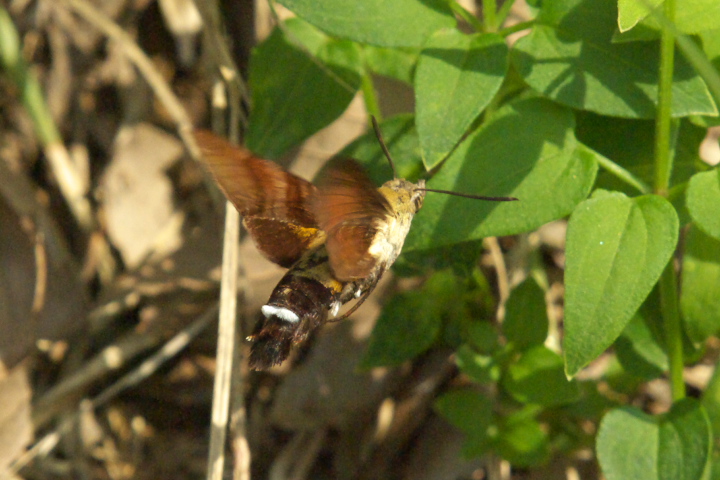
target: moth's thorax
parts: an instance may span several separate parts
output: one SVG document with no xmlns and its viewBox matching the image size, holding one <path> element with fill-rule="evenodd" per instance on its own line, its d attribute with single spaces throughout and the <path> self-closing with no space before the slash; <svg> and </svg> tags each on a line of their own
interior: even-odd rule
<svg viewBox="0 0 720 480">
<path fill-rule="evenodd" d="M 369 253 L 380 260 L 379 263 L 388 267 L 396 260 L 400 253 L 415 213 L 421 208 L 426 191 L 417 188 L 424 188 L 425 183 L 422 179 L 416 184 L 403 179 L 395 179 L 385 183 L 378 191 L 386 198 L 393 212 L 377 225 L 377 233 L 370 246 Z"/>
</svg>

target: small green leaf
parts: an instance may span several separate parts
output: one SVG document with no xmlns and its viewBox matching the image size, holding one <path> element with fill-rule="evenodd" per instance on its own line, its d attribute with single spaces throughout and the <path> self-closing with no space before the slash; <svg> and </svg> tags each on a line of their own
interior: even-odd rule
<svg viewBox="0 0 720 480">
<path fill-rule="evenodd" d="M 478 392 L 471 390 L 457 390 L 446 393 L 437 399 L 434 406 L 436 410 L 452 424 L 467 435 L 463 451 L 465 455 L 471 457 L 477 457 L 483 455 L 490 448 L 490 431 L 494 417 L 492 400 Z"/>
<path fill-rule="evenodd" d="M 661 416 L 653 417 L 633 407 L 623 407 L 609 412 L 601 422 L 597 438 L 597 455 L 605 477 L 609 480 L 635 479 L 640 480 L 694 480 L 703 478 L 708 472 L 711 455 L 711 432 L 708 417 L 702 406 L 694 399 L 686 399 L 675 403 L 669 413 Z"/>
<path fill-rule="evenodd" d="M 492 356 L 480 354 L 475 351 L 467 345 L 463 345 L 456 351 L 456 362 L 461 371 L 467 375 L 476 382 L 482 384 L 487 384 L 498 381 L 500 377 L 500 367 Z"/>
<path fill-rule="evenodd" d="M 520 74 L 533 89 L 560 103 L 575 108 L 613 116 L 632 118 L 654 118 L 657 104 L 659 50 L 657 42 L 639 42 L 613 43 L 612 39 L 617 26 L 617 8 L 614 0 L 565 0 L 544 3 L 532 32 L 518 41 L 511 52 L 511 60 Z M 705 84 L 684 59 L 682 55 L 676 55 L 675 74 L 672 89 L 672 116 L 683 116 L 700 113 L 717 114 L 717 110 Z"/>
<path fill-rule="evenodd" d="M 502 325 L 502 329 L 506 338 L 516 350 L 524 350 L 531 346 L 542 345 L 547 337 L 548 327 L 547 306 L 545 302 L 545 293 L 533 278 L 528 278 L 512 291 L 506 305 L 505 318 Z"/>
<path fill-rule="evenodd" d="M 720 167 L 709 171 L 695 174 L 690 180 L 688 187 L 686 201 L 690 215 L 695 223 L 708 234 L 716 239 L 720 240 Z"/>
<path fill-rule="evenodd" d="M 532 348 L 525 352 L 515 363 L 511 364 L 502 382 L 505 389 L 517 400 L 522 403 L 541 405 L 547 407 L 556 406 L 570 403 L 578 399 L 579 393 L 576 383 L 569 381 L 564 374 L 562 357 L 541 345 Z"/>
<path fill-rule="evenodd" d="M 621 194 L 602 192 L 579 205 L 571 217 L 568 228 L 567 241 L 565 317 L 565 332 L 564 345 L 567 375 L 574 375 L 615 341 L 650 292 L 671 256 L 677 243 L 678 221 L 674 208 L 662 197 L 651 195 L 630 199 Z"/>
<path fill-rule="evenodd" d="M 588 195 L 597 171 L 595 153 L 577 143 L 573 135 L 573 117 L 570 111 L 545 100 L 534 98 L 511 103 L 499 110 L 479 129 L 469 135 L 456 149 L 429 183 L 429 187 L 481 195 L 517 197 L 518 202 L 493 202 L 467 199 L 429 192 L 403 247 L 405 251 L 422 250 L 498 235 L 508 235 L 530 230 L 552 220 L 565 216 Z"/>
<path fill-rule="evenodd" d="M 416 121 L 426 168 L 430 170 L 448 155 L 483 109 L 487 106 L 502 84 L 507 68 L 508 49 L 503 38 L 496 34 L 465 35 L 457 30 L 444 30 L 433 34 L 421 52 L 415 77 Z"/>
<path fill-rule="evenodd" d="M 448 310 L 448 306 L 456 302 L 462 290 L 457 279 L 451 272 L 441 271 L 429 278 L 420 290 L 404 292 L 392 298 L 384 308 L 371 335 L 367 352 L 361 363 L 361 368 L 371 368 L 381 366 L 394 366 L 413 358 L 428 349 L 437 339 L 441 330 L 444 313 Z"/>
<path fill-rule="evenodd" d="M 534 417 L 534 409 L 528 408 L 514 413 L 503 419 L 497 439 L 494 444 L 498 454 L 515 466 L 524 467 L 537 465 L 546 462 L 549 456 L 548 436 Z"/>
<path fill-rule="evenodd" d="M 318 45 L 316 35 L 306 40 L 317 48 L 331 63 L 322 63 L 320 58 L 312 59 L 307 51 L 297 46 L 277 28 L 252 54 L 249 80 L 253 107 L 250 117 L 246 139 L 247 147 L 257 154 L 273 160 L 278 157 L 336 119 L 347 107 L 360 86 L 360 76 L 351 66 L 354 62 L 359 70 L 360 63 L 359 49 L 348 42 L 342 43 L 328 38 L 323 45 Z M 293 34 L 297 41 L 300 28 Z"/>
<path fill-rule="evenodd" d="M 683 260 L 683 271 L 680 304 L 688 334 L 692 341 L 700 344 L 720 330 L 720 241 L 707 235 L 696 226 L 689 230 L 686 239 L 685 254 Z"/>
<path fill-rule="evenodd" d="M 432 33 L 440 29 L 454 26 L 456 22 L 446 1 L 438 0 L 364 0 L 360 2 L 349 2 L 341 0 L 279 0 L 280 3 L 304 19 L 331 35 L 373 45 L 392 47 L 412 47 L 421 46 Z"/>
</svg>

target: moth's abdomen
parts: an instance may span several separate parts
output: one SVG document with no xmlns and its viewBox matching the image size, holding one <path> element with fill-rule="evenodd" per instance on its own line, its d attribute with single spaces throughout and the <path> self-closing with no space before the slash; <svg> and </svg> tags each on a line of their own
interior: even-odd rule
<svg viewBox="0 0 720 480">
<path fill-rule="evenodd" d="M 293 268 L 283 278 L 273 292 L 267 304 L 262 309 L 264 317 L 258 324 L 251 338 L 253 342 L 249 362 L 251 369 L 265 369 L 281 363 L 286 359 L 293 345 L 303 342 L 311 331 L 326 321 L 329 309 L 336 300 L 340 292 L 316 279 L 312 269 Z"/>
</svg>

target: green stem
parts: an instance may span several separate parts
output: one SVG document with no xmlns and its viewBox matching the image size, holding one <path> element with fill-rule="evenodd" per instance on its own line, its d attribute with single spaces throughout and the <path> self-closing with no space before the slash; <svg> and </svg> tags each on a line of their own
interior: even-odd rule
<svg viewBox="0 0 720 480">
<path fill-rule="evenodd" d="M 656 122 L 655 157 L 655 193 L 667 197 L 668 195 L 673 164 L 673 159 L 671 150 L 672 128 L 671 108 L 672 104 L 672 89 L 674 62 L 674 32 L 666 27 L 662 32 L 661 41 L 661 54 L 657 120 Z M 681 320 L 678 302 L 677 276 L 674 269 L 673 261 L 671 259 L 660 278 L 660 298 L 666 347 L 669 360 L 669 371 L 673 400 L 677 401 L 685 397 L 685 390 L 683 378 L 683 353 Z M 669 23 L 673 23 L 675 16 L 675 0 L 665 0 L 663 13 Z"/>
<path fill-rule="evenodd" d="M 362 77 L 361 87 L 366 108 L 368 114 L 375 117 L 378 122 L 382 122 L 382 115 L 380 109 L 376 91 L 370 74 L 366 72 Z"/>
<path fill-rule="evenodd" d="M 503 3 L 498 11 L 497 16 L 497 25 L 500 26 L 504 24 L 506 19 L 509 14 L 512 7 L 514 3 L 514 0 L 508 0 Z"/>
<path fill-rule="evenodd" d="M 671 128 L 672 86 L 674 66 L 674 33 L 669 29 L 663 29 L 661 39 L 661 56 L 658 103 L 656 126 L 655 155 L 655 192 L 660 195 L 667 196 L 673 164 L 670 148 L 671 142 Z M 675 0 L 666 0 L 664 4 L 664 13 L 669 22 L 674 22 Z"/>
<path fill-rule="evenodd" d="M 666 349 L 669 359 L 669 374 L 673 400 L 677 401 L 685 397 L 685 387 L 683 377 L 683 350 L 681 321 L 678 303 L 677 278 L 673 264 L 673 259 L 671 259 L 660 278 L 660 287 L 661 307 L 664 325 Z"/>
<path fill-rule="evenodd" d="M 607 158 L 599 154 L 596 158 L 597 158 L 599 165 L 606 170 L 606 171 L 622 181 L 636 189 L 643 194 L 647 194 L 651 192 L 651 187 L 621 166 Z"/>
<path fill-rule="evenodd" d="M 482 0 L 483 10 L 483 17 L 484 31 L 489 32 L 493 32 L 497 31 L 498 26 L 497 21 L 497 9 L 496 0 Z"/>
<path fill-rule="evenodd" d="M 474 31 L 480 32 L 484 31 L 484 27 L 477 17 L 472 14 L 456 1 L 455 0 L 448 2 L 454 14 L 458 16 L 464 20 L 476 30 Z"/>
<path fill-rule="evenodd" d="M 0 64 L 20 92 L 22 102 L 30 115 L 39 139 L 44 146 L 61 142 L 61 136 L 51 115 L 36 75 L 29 67 L 22 54 L 19 36 L 8 13 L 4 8 L 0 7 Z"/>
<path fill-rule="evenodd" d="M 513 25 L 509 27 L 504 28 L 498 32 L 502 37 L 506 37 L 514 33 L 527 29 L 532 28 L 536 22 L 534 20 L 530 20 Z"/>
</svg>

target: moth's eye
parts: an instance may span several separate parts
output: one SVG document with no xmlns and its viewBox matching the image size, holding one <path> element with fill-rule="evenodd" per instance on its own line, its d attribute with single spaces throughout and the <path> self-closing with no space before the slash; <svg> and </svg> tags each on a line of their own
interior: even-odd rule
<svg viewBox="0 0 720 480">
<path fill-rule="evenodd" d="M 415 206 L 415 210 L 416 212 L 421 208 L 423 204 L 424 196 L 419 195 L 415 195 L 413 199 L 414 204 Z"/>
</svg>

